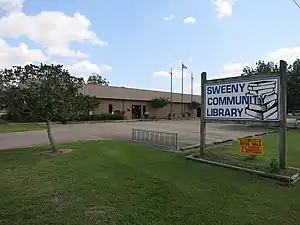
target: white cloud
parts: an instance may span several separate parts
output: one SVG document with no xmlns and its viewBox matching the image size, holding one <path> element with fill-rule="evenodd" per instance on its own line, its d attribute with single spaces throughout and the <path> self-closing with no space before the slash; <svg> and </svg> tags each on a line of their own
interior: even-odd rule
<svg viewBox="0 0 300 225">
<path fill-rule="evenodd" d="M 232 10 L 235 0 L 213 0 L 213 4 L 215 5 L 216 9 L 218 12 L 218 16 L 220 19 L 227 16 L 231 16 L 232 14 Z"/>
<path fill-rule="evenodd" d="M 288 62 L 288 63 L 292 63 L 295 59 L 300 58 L 300 46 L 298 47 L 286 48 L 282 48 L 272 52 L 266 54 L 265 56 L 268 56 L 265 58 L 259 58 L 255 61 L 261 60 L 265 60 L 267 61 L 269 60 L 274 62 L 275 63 L 279 63 L 280 60 L 284 60 Z M 247 66 L 255 67 L 255 63 L 248 64 L 250 63 L 235 62 L 224 65 L 223 67 L 221 75 L 217 76 L 214 76 L 214 78 L 222 78 L 226 77 L 239 76 L 242 74 L 242 70 Z"/>
<path fill-rule="evenodd" d="M 242 70 L 247 66 L 249 66 L 249 64 L 248 63 L 234 62 L 235 63 L 230 63 L 223 66 L 222 72 L 220 76 L 216 76 L 213 78 L 222 78 L 229 77 L 240 76 L 242 74 Z"/>
<path fill-rule="evenodd" d="M 201 83 L 199 82 L 195 82 L 193 85 L 193 93 L 196 95 L 201 95 Z"/>
<path fill-rule="evenodd" d="M 162 71 L 157 71 L 153 73 L 153 76 L 156 77 L 170 77 L 170 73 L 169 71 L 165 71 L 161 70 Z M 173 72 L 173 77 L 176 78 L 180 78 L 182 77 L 182 73 L 181 70 L 175 70 L 171 71 Z M 186 71 L 184 69 L 183 76 L 185 79 L 188 75 Z"/>
<path fill-rule="evenodd" d="M 1 11 L 8 12 L 18 12 L 22 10 L 24 2 L 26 1 L 24 0 L 0 0 L 0 7 Z"/>
<path fill-rule="evenodd" d="M 191 55 L 188 60 L 191 61 L 193 60 L 193 57 Z"/>
<path fill-rule="evenodd" d="M 48 60 L 48 58 L 44 55 L 42 51 L 38 49 L 29 49 L 27 45 L 23 43 L 20 43 L 18 47 L 10 46 L 5 40 L 1 39 L 0 40 L 0 69 L 8 68 L 13 66 L 16 65 L 23 65 L 31 63 L 39 63 Z"/>
<path fill-rule="evenodd" d="M 42 11 L 41 13 L 31 16 L 25 14 L 21 12 L 17 13 L 11 13 L 5 16 L 0 19 L 0 37 L 5 38 L 26 36 L 30 39 L 40 44 L 46 48 L 48 54 L 72 57 L 88 57 L 86 54 L 79 51 L 70 50 L 70 42 L 86 42 L 97 45 L 107 45 L 107 43 L 99 39 L 96 34 L 92 31 L 90 29 L 91 22 L 84 16 L 79 13 L 76 13 L 71 16 L 67 15 L 62 12 L 48 12 Z"/>
<path fill-rule="evenodd" d="M 183 22 L 187 24 L 195 24 L 196 22 L 196 18 L 192 17 L 186 17 Z"/>
<path fill-rule="evenodd" d="M 0 18 L 0 69 L 9 68 L 15 65 L 25 65 L 30 63 L 37 64 L 41 63 L 56 64 L 63 64 L 65 68 L 69 70 L 71 74 L 82 76 L 88 76 L 94 73 L 101 73 L 112 70 L 111 65 L 100 64 L 96 64 L 86 60 L 82 60 L 73 64 L 69 63 L 73 60 L 63 60 L 54 56 L 88 58 L 89 56 L 85 53 L 71 49 L 70 44 L 73 42 L 86 42 L 95 45 L 107 45 L 107 43 L 99 39 L 95 33 L 90 28 L 91 22 L 85 17 L 78 13 L 71 15 L 67 15 L 62 12 L 54 11 L 47 12 L 43 11 L 36 15 L 27 15 L 22 12 L 23 6 L 25 0 L 0 0 L 0 12 L 8 12 Z M 23 43 L 13 46 L 9 45 L 6 39 L 11 38 L 18 40 L 19 37 L 27 37 L 31 40 L 41 45 L 42 49 L 32 49 Z"/>
<path fill-rule="evenodd" d="M 67 67 L 67 68 L 71 74 L 72 74 L 85 77 L 89 76 L 93 73 L 100 73 L 102 74 L 103 72 L 110 71 L 112 70 L 112 66 L 103 64 L 104 65 L 99 65 L 89 62 L 91 61 L 86 60 L 82 60 L 72 65 Z"/>
<path fill-rule="evenodd" d="M 165 22 L 166 21 L 169 21 L 175 18 L 175 15 L 173 13 L 172 15 L 168 17 L 164 17 Z"/>
<path fill-rule="evenodd" d="M 270 59 L 271 60 L 277 62 L 280 60 L 286 60 L 288 62 L 293 62 L 295 59 L 300 57 L 300 47 L 293 47 L 291 48 L 282 48 L 276 51 L 268 53 L 267 55 Z"/>
</svg>

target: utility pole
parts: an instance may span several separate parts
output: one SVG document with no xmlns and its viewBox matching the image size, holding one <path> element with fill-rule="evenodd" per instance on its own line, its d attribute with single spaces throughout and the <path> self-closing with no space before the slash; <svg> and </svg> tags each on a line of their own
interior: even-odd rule
<svg viewBox="0 0 300 225">
<path fill-rule="evenodd" d="M 170 75 L 170 119 L 174 118 L 173 117 L 173 112 L 172 104 L 173 100 L 172 102 L 173 89 L 172 91 L 173 87 L 173 77 L 172 66 L 170 69 L 170 73 L 169 71 Z"/>
<path fill-rule="evenodd" d="M 182 72 L 181 70 L 182 74 L 182 84 L 181 99 L 181 117 L 183 114 L 183 110 L 184 112 L 183 107 L 183 81 L 184 83 L 183 74 L 183 62 L 182 65 Z"/>
<path fill-rule="evenodd" d="M 184 103 L 183 105 L 184 101 L 183 96 L 184 98 L 183 94 L 184 86 L 183 87 L 184 77 L 183 75 L 184 69 L 187 69 L 187 66 L 184 65 L 182 61 L 181 69 L 182 77 L 182 83 L 181 98 L 181 117 L 184 113 Z"/>
<path fill-rule="evenodd" d="M 194 80 L 193 73 L 191 73 L 191 104 L 193 101 L 193 84 Z"/>
</svg>

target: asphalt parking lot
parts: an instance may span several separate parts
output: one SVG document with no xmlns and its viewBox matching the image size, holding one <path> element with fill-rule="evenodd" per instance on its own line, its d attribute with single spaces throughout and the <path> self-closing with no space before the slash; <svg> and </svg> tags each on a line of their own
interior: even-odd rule
<svg viewBox="0 0 300 225">
<path fill-rule="evenodd" d="M 133 122 L 111 123 L 89 123 L 83 124 L 55 125 L 52 129 L 54 137 L 57 143 L 61 143 L 66 142 L 82 140 L 100 140 L 109 139 L 130 140 L 131 138 L 133 128 L 155 131 L 177 133 L 178 137 L 179 146 L 183 146 L 199 144 L 200 120 L 171 121 L 165 120 L 167 121 L 145 121 Z M 229 139 L 236 139 L 245 136 L 252 135 L 266 131 L 266 129 L 254 127 L 246 127 L 245 125 L 227 124 L 207 124 L 207 133 L 206 135 L 207 143 Z M 48 142 L 46 130 L 39 131 L 32 131 L 13 133 L 0 134 L 0 149 L 19 148 L 30 146 L 44 145 L 49 143 Z"/>
</svg>

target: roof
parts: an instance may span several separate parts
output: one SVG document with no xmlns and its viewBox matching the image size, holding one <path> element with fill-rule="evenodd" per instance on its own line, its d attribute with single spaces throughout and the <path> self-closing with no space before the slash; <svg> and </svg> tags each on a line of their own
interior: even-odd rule
<svg viewBox="0 0 300 225">
<path fill-rule="evenodd" d="M 165 98 L 170 98 L 170 92 L 157 91 L 141 89 L 130 88 L 122 87 L 110 86 L 106 86 L 94 84 L 85 84 L 83 88 L 80 91 L 81 93 L 93 96 L 96 96 L 97 98 L 106 99 L 132 100 L 143 101 L 150 101 L 154 98 L 164 97 Z M 173 92 L 172 97 L 173 102 L 181 102 L 181 93 L 174 93 Z M 183 102 L 187 103 L 191 102 L 191 95 L 189 94 L 184 94 L 183 97 Z M 201 96 L 199 95 L 193 95 L 193 100 L 199 102 L 201 102 Z"/>
</svg>

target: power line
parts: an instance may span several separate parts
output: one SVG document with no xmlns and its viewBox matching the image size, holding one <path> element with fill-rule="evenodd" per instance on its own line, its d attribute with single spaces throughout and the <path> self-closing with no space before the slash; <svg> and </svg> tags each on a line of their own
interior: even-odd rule
<svg viewBox="0 0 300 225">
<path fill-rule="evenodd" d="M 296 5 L 300 10 L 300 5 L 296 0 L 292 0 Z"/>
</svg>

